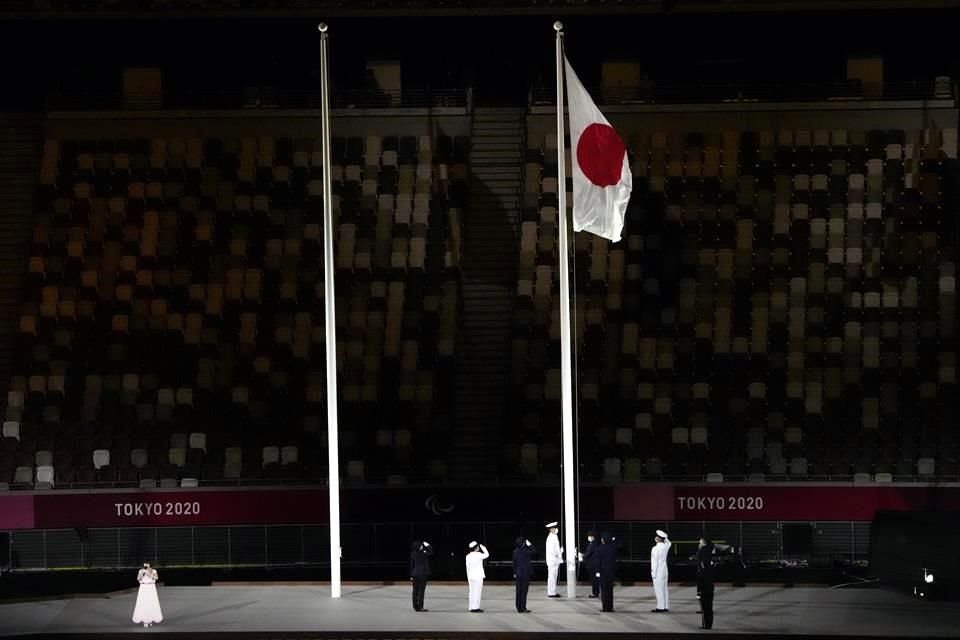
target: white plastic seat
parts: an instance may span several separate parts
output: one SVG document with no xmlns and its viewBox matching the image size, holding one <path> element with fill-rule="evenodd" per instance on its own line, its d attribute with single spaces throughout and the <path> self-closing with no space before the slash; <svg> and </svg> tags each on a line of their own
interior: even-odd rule
<svg viewBox="0 0 960 640">
<path fill-rule="evenodd" d="M 152 489 L 156 488 L 157 484 L 155 479 L 149 478 L 141 479 L 138 486 L 142 489 Z"/>
<path fill-rule="evenodd" d="M 917 462 L 917 474 L 921 476 L 933 476 L 935 473 L 935 461 L 931 458 L 920 458 Z"/>
<path fill-rule="evenodd" d="M 275 464 L 280 462 L 280 448 L 276 446 L 265 446 L 262 450 L 262 466 L 265 467 L 270 464 Z"/>
<path fill-rule="evenodd" d="M 200 449 L 206 452 L 207 437 L 205 433 L 201 432 L 194 432 L 189 435 L 189 448 L 194 449 Z"/>
<path fill-rule="evenodd" d="M 721 483 L 724 481 L 724 477 L 722 473 L 716 472 L 711 472 L 706 475 L 706 482 L 711 483 Z"/>
<path fill-rule="evenodd" d="M 132 466 L 139 469 L 142 468 L 148 464 L 148 452 L 144 449 L 133 449 L 130 453 L 130 461 Z"/>
<path fill-rule="evenodd" d="M 808 462 L 806 458 L 794 458 L 790 460 L 789 469 L 789 474 L 792 476 L 804 477 L 808 475 Z"/>
<path fill-rule="evenodd" d="M 94 467 L 98 470 L 102 467 L 110 464 L 111 462 L 110 451 L 106 449 L 98 449 L 93 451 L 92 455 Z"/>
<path fill-rule="evenodd" d="M 194 488 L 198 487 L 199 483 L 198 478 L 187 477 L 183 477 L 180 482 L 180 486 L 184 488 Z"/>
<path fill-rule="evenodd" d="M 227 447 L 224 452 L 225 464 L 234 464 L 238 466 L 242 464 L 242 449 L 239 447 Z"/>
<path fill-rule="evenodd" d="M 643 461 L 638 458 L 628 458 L 625 463 L 624 466 L 623 480 L 627 482 L 640 482 L 643 478 Z"/>
<path fill-rule="evenodd" d="M 621 481 L 621 460 L 618 458 L 608 458 L 604 460 L 603 467 L 603 478 L 605 482 L 610 482 L 617 483 Z"/>
<path fill-rule="evenodd" d="M 281 462 L 284 466 L 298 463 L 299 459 L 298 446 L 288 445 L 281 448 L 280 457 Z"/>
<path fill-rule="evenodd" d="M 168 450 L 168 461 L 171 466 L 183 467 L 186 463 L 186 449 L 179 447 L 173 447 Z"/>
<path fill-rule="evenodd" d="M 44 465 L 36 467 L 36 488 L 40 489 L 45 488 L 52 488 L 54 484 L 54 467 L 50 465 Z"/>
<path fill-rule="evenodd" d="M 18 484 L 32 484 L 34 479 L 34 472 L 33 467 L 27 466 L 19 466 L 15 468 L 14 477 L 14 482 Z"/>
<path fill-rule="evenodd" d="M 20 430 L 21 424 L 17 421 L 4 421 L 2 427 L 2 436 L 6 438 L 14 438 L 19 441 L 20 439 Z"/>
</svg>

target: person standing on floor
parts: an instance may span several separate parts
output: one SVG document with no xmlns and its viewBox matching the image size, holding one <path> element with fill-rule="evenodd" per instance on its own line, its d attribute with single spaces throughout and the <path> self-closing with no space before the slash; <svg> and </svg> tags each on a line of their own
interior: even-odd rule
<svg viewBox="0 0 960 640">
<path fill-rule="evenodd" d="M 603 532 L 601 536 L 601 542 L 596 551 L 597 558 L 596 562 L 599 576 L 601 599 L 603 612 L 614 612 L 614 598 L 613 591 L 617 565 L 617 556 L 619 548 L 616 538 L 607 532 Z"/>
<path fill-rule="evenodd" d="M 522 537 L 518 537 L 515 542 L 515 547 L 513 551 L 513 567 L 516 589 L 516 608 L 518 613 L 529 613 L 526 603 L 529 586 L 532 575 L 532 558 L 536 553 L 536 549 L 529 541 Z"/>
<path fill-rule="evenodd" d="M 138 593 L 132 618 L 134 623 L 142 623 L 145 628 L 163 621 L 163 617 L 158 597 L 156 586 L 158 579 L 158 572 L 148 563 L 144 563 L 143 567 L 138 571 L 137 580 L 139 584 Z"/>
<path fill-rule="evenodd" d="M 581 558 L 584 567 L 588 574 L 591 584 L 591 591 L 590 598 L 597 598 L 600 594 L 600 576 L 598 562 L 599 558 L 598 554 L 600 542 L 596 540 L 593 531 L 589 531 L 587 537 L 588 544 L 584 553 Z"/>
<path fill-rule="evenodd" d="M 559 530 L 557 521 L 545 525 L 549 532 L 546 541 L 546 562 L 548 571 L 547 590 L 547 596 L 551 598 L 558 598 L 562 597 L 557 593 L 557 585 L 559 574 L 559 569 L 563 562 L 563 550 L 559 542 L 558 534 Z"/>
<path fill-rule="evenodd" d="M 474 541 L 469 544 L 465 561 L 467 577 L 469 589 L 469 612 L 483 612 L 481 606 L 481 598 L 483 583 L 485 576 L 483 565 L 483 561 L 490 555 L 485 546 Z"/>
<path fill-rule="evenodd" d="M 715 578 L 714 545 L 708 538 L 701 538 L 696 556 L 697 566 L 697 593 L 702 614 L 702 628 L 711 630 L 713 623 L 713 604 L 715 588 L 714 582 Z"/>
<path fill-rule="evenodd" d="M 424 606 L 425 589 L 431 573 L 430 559 L 434 554 L 434 550 L 428 542 L 416 540 L 412 544 L 410 558 L 410 573 L 412 584 L 412 602 L 414 611 L 427 611 Z"/>
<path fill-rule="evenodd" d="M 666 533 L 661 530 L 656 530 L 655 544 L 651 551 L 651 574 L 656 600 L 656 608 L 651 612 L 664 613 L 669 611 L 668 580 L 668 570 L 667 565 L 668 555 L 671 544 Z"/>
</svg>

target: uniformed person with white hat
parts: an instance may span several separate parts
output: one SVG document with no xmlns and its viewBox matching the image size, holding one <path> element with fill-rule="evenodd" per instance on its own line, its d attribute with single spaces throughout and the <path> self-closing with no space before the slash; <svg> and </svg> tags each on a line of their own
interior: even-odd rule
<svg viewBox="0 0 960 640">
<path fill-rule="evenodd" d="M 469 612 L 483 612 L 481 606 L 481 598 L 483 583 L 485 577 L 485 573 L 483 567 L 483 562 L 490 555 L 485 546 L 473 540 L 468 546 L 468 551 L 466 555 L 465 561 L 469 590 Z"/>
<path fill-rule="evenodd" d="M 667 533 L 662 530 L 656 530 L 655 544 L 651 551 L 651 574 L 656 600 L 656 608 L 651 612 L 664 613 L 669 611 L 668 582 L 668 570 L 667 566 L 668 554 L 671 545 Z"/>
<path fill-rule="evenodd" d="M 557 584 L 559 573 L 559 569 L 563 563 L 563 550 L 559 543 L 558 532 L 558 522 L 554 521 L 545 526 L 549 531 L 546 541 L 545 550 L 546 555 L 545 559 L 548 569 L 547 596 L 551 598 L 558 598 L 562 597 L 557 593 Z"/>
</svg>

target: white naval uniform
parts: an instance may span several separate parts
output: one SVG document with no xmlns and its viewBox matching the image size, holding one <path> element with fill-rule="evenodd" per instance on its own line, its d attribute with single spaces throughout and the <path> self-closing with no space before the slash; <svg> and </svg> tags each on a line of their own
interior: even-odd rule
<svg viewBox="0 0 960 640">
<path fill-rule="evenodd" d="M 559 573 L 559 569 L 563 563 L 563 556 L 559 541 L 558 535 L 552 532 L 547 536 L 546 543 L 546 562 L 548 570 L 547 595 L 552 596 L 557 595 L 557 585 Z"/>
<path fill-rule="evenodd" d="M 669 609 L 669 599 L 667 582 L 668 580 L 668 569 L 667 565 L 668 553 L 671 546 L 669 539 L 666 539 L 662 542 L 658 542 L 652 547 L 651 554 L 651 574 L 656 600 L 656 609 L 663 610 Z"/>
<path fill-rule="evenodd" d="M 480 552 L 472 551 L 467 554 L 465 560 L 467 577 L 469 588 L 469 610 L 476 610 L 481 608 L 481 595 L 485 574 L 483 566 L 483 560 L 487 559 L 490 555 L 484 545 L 479 545 Z"/>
</svg>

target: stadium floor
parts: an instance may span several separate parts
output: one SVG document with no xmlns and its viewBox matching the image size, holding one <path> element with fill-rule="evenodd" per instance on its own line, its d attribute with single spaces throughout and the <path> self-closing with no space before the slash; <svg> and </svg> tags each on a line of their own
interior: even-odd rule
<svg viewBox="0 0 960 640">
<path fill-rule="evenodd" d="M 327 585 L 244 584 L 203 587 L 160 587 L 160 597 L 166 621 L 147 630 L 130 622 L 136 591 L 132 590 L 103 595 L 0 604 L 0 636 L 127 638 L 157 632 L 167 637 L 274 638 L 527 638 L 539 635 L 588 637 L 675 638 L 705 634 L 733 637 L 850 638 L 956 637 L 960 626 L 960 611 L 955 602 L 920 602 L 903 594 L 881 589 L 831 589 L 820 587 L 759 586 L 738 588 L 718 586 L 714 631 L 701 631 L 694 587 L 682 586 L 671 588 L 671 614 L 651 614 L 652 595 L 650 586 L 618 588 L 615 614 L 600 614 L 598 600 L 588 599 L 582 586 L 577 600 L 546 600 L 542 584 L 532 588 L 528 604 L 533 613 L 521 616 L 514 611 L 512 586 L 488 584 L 483 593 L 484 614 L 467 613 L 467 585 L 440 584 L 428 587 L 426 601 L 430 613 L 417 613 L 411 610 L 409 586 L 345 585 L 343 599 L 331 600 Z"/>
</svg>

